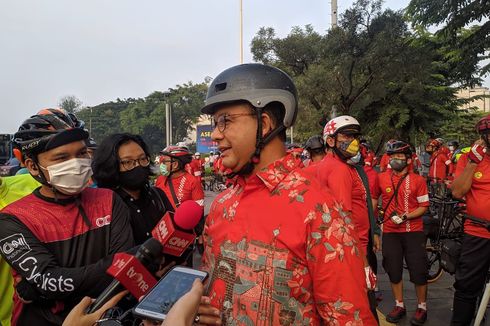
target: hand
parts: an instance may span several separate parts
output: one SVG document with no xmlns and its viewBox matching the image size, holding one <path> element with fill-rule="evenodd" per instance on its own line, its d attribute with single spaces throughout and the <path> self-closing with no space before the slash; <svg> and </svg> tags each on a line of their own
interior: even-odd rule
<svg viewBox="0 0 490 326">
<path fill-rule="evenodd" d="M 373 251 L 375 252 L 379 252 L 381 248 L 381 243 L 380 236 L 376 234 L 374 234 L 373 239 Z"/>
<path fill-rule="evenodd" d="M 36 286 L 30 283 L 23 278 L 22 277 L 18 277 L 15 281 L 15 290 L 20 300 L 25 304 L 29 304 L 35 301 L 39 301 L 41 298 L 41 294 L 37 291 Z"/>
<path fill-rule="evenodd" d="M 92 326 L 98 321 L 105 311 L 114 306 L 129 292 L 127 291 L 122 291 L 116 295 L 112 298 L 99 309 L 93 313 L 89 314 L 86 314 L 85 311 L 92 303 L 95 300 L 88 297 L 84 297 L 81 302 L 72 309 L 64 321 L 62 326 Z"/>
<path fill-rule="evenodd" d="M 189 326 L 193 325 L 195 317 L 200 305 L 203 292 L 203 286 L 200 280 L 196 279 L 193 284 L 192 289 L 179 299 L 172 307 L 166 317 L 162 325 L 163 326 L 169 326 L 176 325 Z"/>
<path fill-rule="evenodd" d="M 404 221 L 403 217 L 401 217 L 395 214 L 394 214 L 390 216 L 391 221 L 397 225 L 400 225 Z"/>
<path fill-rule="evenodd" d="M 209 304 L 211 301 L 209 297 L 203 296 L 200 303 L 198 310 L 199 321 L 196 325 L 220 325 L 222 324 L 220 311 Z"/>
<path fill-rule="evenodd" d="M 468 158 L 474 163 L 478 164 L 482 161 L 484 157 L 486 152 L 487 152 L 487 148 L 481 145 L 480 143 L 476 142 L 471 148 L 471 149 L 468 154 Z"/>
<path fill-rule="evenodd" d="M 377 282 L 377 278 L 373 271 L 372 271 L 371 267 L 367 266 L 363 269 L 365 269 L 365 273 L 367 288 L 369 290 L 374 290 L 376 287 Z"/>
</svg>

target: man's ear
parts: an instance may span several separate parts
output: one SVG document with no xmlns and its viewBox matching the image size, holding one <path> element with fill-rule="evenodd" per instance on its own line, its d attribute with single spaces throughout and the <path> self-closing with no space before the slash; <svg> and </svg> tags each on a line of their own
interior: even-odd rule
<svg viewBox="0 0 490 326">
<path fill-rule="evenodd" d="M 330 136 L 327 136 L 326 140 L 326 144 L 327 144 L 329 148 L 333 148 L 335 145 L 335 138 Z"/>
<path fill-rule="evenodd" d="M 29 170 L 30 174 L 34 176 L 38 176 L 40 172 L 37 164 L 30 158 L 26 158 L 24 163 L 26 168 Z"/>
<path fill-rule="evenodd" d="M 271 132 L 276 127 L 274 121 L 269 114 L 269 113 L 264 112 L 261 117 L 262 119 L 262 136 L 264 136 Z"/>
</svg>

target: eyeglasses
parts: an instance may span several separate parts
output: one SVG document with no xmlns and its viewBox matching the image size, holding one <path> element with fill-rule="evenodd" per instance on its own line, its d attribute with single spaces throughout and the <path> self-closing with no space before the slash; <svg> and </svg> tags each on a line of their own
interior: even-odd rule
<svg viewBox="0 0 490 326">
<path fill-rule="evenodd" d="M 120 164 L 127 170 L 131 170 L 135 168 L 135 167 L 139 165 L 140 166 L 145 167 L 149 166 L 150 162 L 150 158 L 147 156 L 143 157 L 141 157 L 137 159 L 130 159 L 120 160 Z"/>
<path fill-rule="evenodd" d="M 221 133 L 225 131 L 226 128 L 228 123 L 232 121 L 230 118 L 238 117 L 243 116 L 252 116 L 256 114 L 254 113 L 239 113 L 235 114 L 224 114 L 215 119 L 213 125 L 213 129 L 218 128 L 218 129 Z"/>
</svg>

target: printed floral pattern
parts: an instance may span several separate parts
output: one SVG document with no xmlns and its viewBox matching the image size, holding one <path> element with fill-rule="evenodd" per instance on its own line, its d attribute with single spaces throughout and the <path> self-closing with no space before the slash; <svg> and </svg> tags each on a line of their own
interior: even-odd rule
<svg viewBox="0 0 490 326">
<path fill-rule="evenodd" d="M 212 299 L 212 304 L 222 311 L 224 325 L 376 325 L 375 321 L 369 310 L 367 299 L 363 265 L 358 248 L 359 243 L 352 221 L 342 210 L 342 206 L 334 201 L 328 193 L 321 191 L 318 184 L 307 179 L 300 168 L 300 161 L 289 155 L 253 176 L 239 179 L 235 186 L 219 195 L 213 204 L 206 223 L 204 235 L 206 245 L 202 267 L 210 273 L 210 283 L 209 294 Z"/>
</svg>

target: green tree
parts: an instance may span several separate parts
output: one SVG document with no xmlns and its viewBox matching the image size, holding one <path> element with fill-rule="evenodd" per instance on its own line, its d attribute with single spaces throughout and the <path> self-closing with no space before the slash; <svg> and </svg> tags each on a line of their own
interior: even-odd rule
<svg viewBox="0 0 490 326">
<path fill-rule="evenodd" d="M 376 0 L 359 0 L 341 16 L 338 27 L 331 30 L 326 35 L 318 35 L 309 25 L 303 29 L 296 27 L 283 39 L 276 37 L 273 28 L 261 28 L 252 42 L 252 51 L 255 60 L 276 66 L 290 73 L 295 80 L 300 96 L 300 111 L 295 129 L 295 139 L 306 140 L 310 135 L 320 133 L 323 125 L 331 116 L 334 107 L 335 115 L 350 114 L 359 118 L 365 134 L 378 145 L 394 136 L 414 142 L 421 133 L 440 128 L 445 117 L 456 109 L 455 89 L 450 84 L 448 63 L 443 60 L 446 53 L 441 50 L 430 34 L 417 34 L 410 32 L 402 13 L 389 10 L 381 11 L 381 2 Z"/>
<path fill-rule="evenodd" d="M 70 113 L 73 113 L 77 111 L 81 108 L 82 103 L 76 96 L 72 95 L 68 95 L 61 98 L 58 104 L 59 107 L 65 110 Z"/>
<path fill-rule="evenodd" d="M 420 25 L 425 27 L 434 26 L 439 27 L 438 34 L 453 51 L 448 52 L 448 57 L 454 64 L 454 71 L 455 77 L 466 84 L 470 85 L 479 84 L 482 76 L 486 75 L 490 70 L 490 63 L 487 63 L 480 67 L 480 63 L 484 60 L 489 58 L 488 53 L 490 46 L 490 2 L 481 0 L 411 0 L 407 10 L 407 15 L 414 25 Z"/>
</svg>

